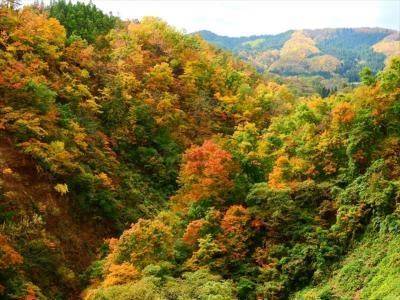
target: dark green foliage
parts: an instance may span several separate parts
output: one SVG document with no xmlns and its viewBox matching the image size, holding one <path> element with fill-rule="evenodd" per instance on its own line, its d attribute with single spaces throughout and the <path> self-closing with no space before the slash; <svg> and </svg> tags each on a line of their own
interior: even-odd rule
<svg viewBox="0 0 400 300">
<path fill-rule="evenodd" d="M 391 33 L 388 30 L 366 31 L 345 28 L 343 29 L 337 29 L 333 37 L 331 38 L 324 39 L 317 43 L 317 47 L 323 52 L 337 57 L 344 62 L 342 64 L 338 69 L 337 73 L 347 78 L 350 82 L 359 81 L 358 73 L 365 67 L 369 67 L 374 73 L 380 70 L 384 67 L 384 61 L 385 57 L 383 54 L 374 52 L 370 47 Z"/>
<path fill-rule="evenodd" d="M 346 78 L 351 82 L 359 82 L 359 73 L 363 68 L 367 67 L 371 69 L 374 73 L 383 69 L 384 65 L 385 55 L 381 53 L 377 53 L 372 50 L 369 45 L 361 45 L 356 48 L 342 48 L 323 43 L 319 46 L 321 50 L 338 58 L 342 60 L 342 64 L 338 67 L 337 73 Z"/>
<path fill-rule="evenodd" d="M 244 277 L 240 279 L 238 283 L 238 298 L 241 299 L 248 299 L 248 300 L 252 299 L 256 299 L 256 284 L 252 281 Z"/>
<path fill-rule="evenodd" d="M 87 4 L 83 2 L 72 3 L 71 1 L 68 2 L 64 0 L 57 0 L 51 2 L 48 8 L 49 12 L 49 16 L 58 19 L 65 28 L 67 32 L 68 36 L 78 36 L 86 40 L 90 43 L 94 43 L 97 37 L 106 34 L 117 25 L 119 18 L 106 14 L 99 9 L 91 2 Z"/>
</svg>

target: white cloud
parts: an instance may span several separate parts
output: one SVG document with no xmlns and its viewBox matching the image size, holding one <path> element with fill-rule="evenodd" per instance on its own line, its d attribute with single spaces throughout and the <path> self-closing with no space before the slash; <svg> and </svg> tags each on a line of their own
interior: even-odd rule
<svg viewBox="0 0 400 300">
<path fill-rule="evenodd" d="M 160 17 L 179 29 L 185 29 L 190 32 L 206 29 L 223 35 L 236 36 L 257 34 L 278 33 L 291 29 L 337 27 L 385 27 L 400 30 L 400 1 L 383 0 L 377 1 L 299 1 L 176 1 L 151 1 L 92 0 L 96 5 L 106 12 L 110 12 L 123 18 L 140 19 L 144 16 L 152 15 Z M 31 0 L 24 0 L 24 2 L 34 2 Z"/>
</svg>

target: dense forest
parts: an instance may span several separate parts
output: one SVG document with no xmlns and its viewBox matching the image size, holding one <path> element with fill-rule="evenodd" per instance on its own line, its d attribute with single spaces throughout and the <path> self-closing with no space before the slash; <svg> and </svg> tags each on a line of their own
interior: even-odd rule
<svg viewBox="0 0 400 300">
<path fill-rule="evenodd" d="M 364 68 L 359 74 L 361 83 L 355 87 L 347 85 L 337 78 L 333 88 L 324 91 L 319 78 L 284 77 L 258 73 L 257 67 L 195 35 L 185 35 L 154 16 L 126 21 L 105 13 L 92 4 L 53 2 L 48 6 L 40 5 L 20 7 L 7 0 L 0 8 L 0 299 L 84 299 L 89 300 L 224 299 L 400 299 L 400 57 L 393 54 L 382 71 Z M 318 49 L 308 36 L 298 32 L 295 42 L 285 49 L 290 57 L 298 44 L 308 45 L 306 53 L 318 53 Z M 333 52 L 336 46 L 326 43 L 325 48 Z M 273 43 L 283 43 L 278 37 Z"/>
<path fill-rule="evenodd" d="M 385 60 L 394 55 L 400 55 L 400 32 L 391 30 L 378 28 L 343 28 L 331 29 L 302 30 L 296 31 L 292 30 L 275 35 L 266 35 L 235 38 L 217 35 L 209 31 L 202 31 L 198 32 L 204 39 L 214 44 L 234 52 L 257 67 L 261 71 L 267 71 L 286 76 L 291 75 L 320 76 L 327 78 L 339 76 L 345 78 L 350 82 L 356 82 L 360 81 L 359 73 L 363 68 L 368 67 L 375 73 L 383 69 Z"/>
</svg>

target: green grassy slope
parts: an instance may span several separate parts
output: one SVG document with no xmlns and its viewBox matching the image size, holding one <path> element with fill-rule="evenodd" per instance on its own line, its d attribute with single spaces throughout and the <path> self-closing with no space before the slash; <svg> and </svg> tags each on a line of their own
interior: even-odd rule
<svg viewBox="0 0 400 300">
<path fill-rule="evenodd" d="M 323 300 L 334 299 L 360 299 L 391 300 L 400 299 L 400 240 L 399 227 L 397 231 L 382 233 L 367 232 L 354 248 L 342 262 L 338 268 L 323 283 L 316 287 L 303 289 L 291 298 L 295 300 L 304 300 L 319 299 Z"/>
</svg>

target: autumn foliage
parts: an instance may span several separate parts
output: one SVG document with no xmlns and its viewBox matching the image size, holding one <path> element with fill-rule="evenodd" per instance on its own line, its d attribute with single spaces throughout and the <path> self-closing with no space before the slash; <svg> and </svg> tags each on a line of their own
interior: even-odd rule
<svg viewBox="0 0 400 300">
<path fill-rule="evenodd" d="M 0 144 L 0 154 L 7 154 L 8 161 L 0 156 L 0 292 L 11 299 L 75 299 L 84 288 L 84 299 L 184 299 L 285 299 L 306 285 L 319 282 L 369 225 L 392 233 L 399 229 L 400 123 L 400 59 L 395 57 L 385 70 L 376 75 L 365 72 L 372 80 L 322 98 L 316 94 L 298 98 L 287 85 L 277 83 L 229 53 L 210 45 L 198 36 L 182 34 L 158 18 L 147 17 L 139 21 L 125 21 L 102 15 L 92 29 L 86 32 L 70 26 L 65 30 L 59 21 L 66 22 L 55 9 L 50 17 L 38 7 L 25 7 L 18 10 L 0 6 L 0 137 L 8 142 L 8 149 Z M 300 56 L 310 68 L 324 63 L 332 73 L 338 62 L 319 53 L 314 41 L 303 32 L 295 32 L 279 53 L 270 53 L 276 69 L 285 69 L 288 61 Z M 63 3 L 57 9 L 80 10 L 90 17 L 100 12 L 90 6 Z M 106 235 L 106 241 L 97 251 L 77 249 L 71 242 L 78 238 L 85 244 L 101 244 Z M 52 236 L 49 232 L 64 231 L 59 221 L 65 218 L 78 221 L 72 231 L 65 227 L 65 235 Z M 80 251 L 95 260 L 91 266 L 66 263 L 81 255 Z M 9 151 L 30 164 L 14 168 Z M 80 237 L 71 237 L 78 230 Z M 32 192 L 31 184 L 39 189 Z"/>
<path fill-rule="evenodd" d="M 195 146 L 186 151 L 183 157 L 183 166 L 179 175 L 179 181 L 181 188 L 176 196 L 172 197 L 172 202 L 182 203 L 185 207 L 192 202 L 196 202 L 201 200 L 210 199 L 216 204 L 220 204 L 226 199 L 228 190 L 234 185 L 230 177 L 234 167 L 231 154 L 223 149 L 213 141 L 207 140 L 200 146 Z"/>
</svg>

